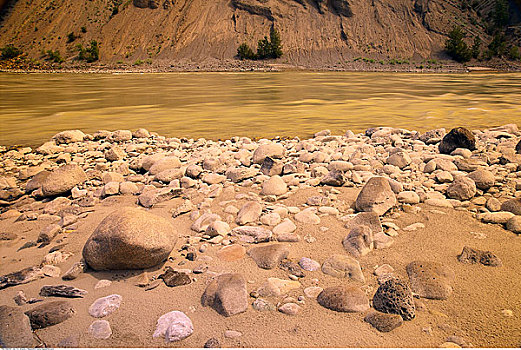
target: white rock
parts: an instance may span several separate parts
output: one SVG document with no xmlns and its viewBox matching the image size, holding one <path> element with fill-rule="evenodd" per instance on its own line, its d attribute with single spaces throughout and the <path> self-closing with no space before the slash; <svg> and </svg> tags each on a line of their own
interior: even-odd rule
<svg viewBox="0 0 521 350">
<path fill-rule="evenodd" d="M 100 298 L 95 301 L 89 308 L 89 314 L 93 317 L 99 318 L 104 317 L 111 314 L 115 311 L 120 307 L 122 300 L 122 296 L 115 294 L 106 297 Z"/>
<path fill-rule="evenodd" d="M 173 342 L 182 340 L 188 337 L 193 333 L 194 329 L 192 322 L 187 315 L 180 311 L 172 311 L 158 318 L 156 329 L 153 335 L 154 338 L 160 337 L 164 337 L 166 341 Z"/>
</svg>

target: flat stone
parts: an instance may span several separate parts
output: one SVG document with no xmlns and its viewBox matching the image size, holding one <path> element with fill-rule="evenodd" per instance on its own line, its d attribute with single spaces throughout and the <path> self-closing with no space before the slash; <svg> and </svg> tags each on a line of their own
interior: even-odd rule
<svg viewBox="0 0 521 350">
<path fill-rule="evenodd" d="M 32 348 L 36 345 L 34 340 L 30 321 L 27 315 L 26 315 L 18 308 L 2 305 L 0 308 L 0 344 L 2 347 L 15 348 Z"/>
<path fill-rule="evenodd" d="M 323 288 L 321 287 L 316 286 L 312 286 L 304 289 L 304 295 L 309 298 L 316 299 L 318 296 L 323 290 Z"/>
<path fill-rule="evenodd" d="M 232 316 L 246 311 L 248 306 L 248 296 L 246 286 L 246 282 L 240 274 L 223 274 L 215 278 L 207 287 L 202 297 L 202 306 L 210 306 L 223 316 Z"/>
<path fill-rule="evenodd" d="M 458 256 L 458 260 L 463 263 L 474 264 L 479 263 L 486 266 L 492 266 L 494 267 L 503 265 L 501 261 L 496 255 L 489 251 L 484 251 L 476 249 L 466 246 L 463 247 L 462 253 Z"/>
<path fill-rule="evenodd" d="M 275 268 L 289 253 L 289 249 L 286 245 L 280 244 L 271 244 L 252 248 L 248 251 L 248 255 L 253 259 L 260 268 L 269 270 Z"/>
<path fill-rule="evenodd" d="M 398 202 L 408 204 L 417 204 L 421 201 L 417 193 L 413 191 L 403 191 L 398 193 L 397 198 Z"/>
<path fill-rule="evenodd" d="M 373 297 L 373 307 L 380 312 L 400 315 L 405 320 L 412 320 L 415 316 L 415 306 L 411 290 L 406 283 L 396 278 L 390 278 L 381 284 Z"/>
<path fill-rule="evenodd" d="M 351 286 L 337 286 L 324 289 L 318 296 L 317 299 L 318 303 L 322 306 L 329 309 L 340 312 L 365 312 L 370 308 L 368 299 L 364 292 L 360 288 Z"/>
<path fill-rule="evenodd" d="M 286 218 L 279 224 L 273 228 L 273 233 L 277 235 L 287 234 L 292 233 L 296 230 L 296 225 L 288 218 Z"/>
<path fill-rule="evenodd" d="M 52 301 L 40 305 L 35 308 L 30 310 L 24 313 L 30 318 L 32 329 L 39 329 L 47 327 L 61 323 L 72 317 L 75 311 L 70 304 L 66 301 Z"/>
<path fill-rule="evenodd" d="M 52 296 L 72 298 L 83 298 L 87 293 L 87 291 L 70 286 L 64 285 L 59 285 L 51 286 L 47 285 L 42 287 L 39 294 L 46 297 Z"/>
<path fill-rule="evenodd" d="M 402 316 L 394 314 L 389 314 L 376 311 L 371 311 L 365 316 L 364 321 L 370 324 L 380 332 L 389 332 L 402 325 L 403 321 Z"/>
<path fill-rule="evenodd" d="M 222 260 L 230 262 L 235 261 L 242 259 L 245 255 L 246 254 L 246 250 L 243 246 L 236 244 L 232 244 L 234 245 L 227 246 L 221 249 L 217 252 L 217 257 Z"/>
<path fill-rule="evenodd" d="M 240 226 L 232 229 L 231 234 L 234 236 L 243 236 L 251 238 L 252 243 L 259 243 L 269 241 L 272 236 L 272 231 L 262 227 L 250 226 Z"/>
<path fill-rule="evenodd" d="M 94 288 L 95 289 L 105 288 L 110 286 L 113 283 L 109 280 L 104 280 L 102 279 L 97 282 Z"/>
<path fill-rule="evenodd" d="M 10 286 L 13 286 L 28 283 L 37 279 L 44 277 L 44 274 L 41 268 L 36 266 L 32 266 L 34 267 L 29 267 L 19 271 L 1 276 L 0 277 L 0 290 Z"/>
<path fill-rule="evenodd" d="M 109 339 L 112 334 L 112 330 L 108 321 L 104 320 L 95 320 L 89 327 L 89 334 L 95 338 L 98 339 Z"/>
<path fill-rule="evenodd" d="M 411 283 L 412 290 L 422 298 L 446 300 L 452 293 L 452 288 L 451 283 L 455 276 L 454 272 L 449 268 L 440 263 L 423 261 L 415 261 L 407 265 L 406 269 Z"/>
<path fill-rule="evenodd" d="M 238 338 L 242 336 L 242 333 L 238 331 L 232 330 L 226 330 L 224 333 L 224 337 L 226 338 L 233 339 Z"/>
<path fill-rule="evenodd" d="M 249 201 L 242 206 L 237 216 L 236 222 L 240 225 L 244 225 L 248 223 L 253 223 L 258 221 L 262 212 L 262 206 L 259 202 Z"/>
<path fill-rule="evenodd" d="M 115 311 L 120 307 L 122 300 L 122 296 L 115 294 L 106 297 L 100 298 L 95 301 L 89 308 L 89 313 L 92 317 L 101 318 L 111 314 Z"/>
<path fill-rule="evenodd" d="M 477 214 L 476 218 L 486 223 L 505 224 L 512 218 L 516 215 L 512 213 L 507 211 L 501 211 L 499 212 L 485 213 L 481 213 Z"/>
<path fill-rule="evenodd" d="M 282 145 L 275 143 L 271 143 L 267 144 L 263 144 L 258 147 L 254 152 L 252 161 L 256 164 L 262 164 L 265 158 L 268 157 L 275 159 L 276 158 L 282 158 L 284 154 L 284 148 Z"/>
<path fill-rule="evenodd" d="M 349 256 L 345 255 L 333 255 L 324 262 L 322 266 L 322 273 L 338 278 L 347 278 L 356 281 L 364 283 L 365 279 L 362 273 L 361 268 L 359 262 L 355 259 Z"/>
<path fill-rule="evenodd" d="M 173 342 L 180 341 L 188 337 L 193 334 L 194 328 L 192 322 L 187 315 L 180 311 L 172 311 L 168 313 L 163 315 L 158 319 L 156 329 L 153 335 L 154 338 L 164 337 L 166 341 Z"/>
<path fill-rule="evenodd" d="M 280 296 L 286 294 L 291 290 L 300 288 L 301 284 L 297 281 L 280 279 L 278 278 L 268 278 L 266 282 L 262 286 L 258 288 L 258 292 L 261 297 L 276 296 Z"/>
<path fill-rule="evenodd" d="M 274 305 L 268 301 L 262 298 L 257 298 L 252 304 L 253 309 L 263 312 L 266 311 L 275 311 L 276 309 L 275 305 Z"/>
</svg>

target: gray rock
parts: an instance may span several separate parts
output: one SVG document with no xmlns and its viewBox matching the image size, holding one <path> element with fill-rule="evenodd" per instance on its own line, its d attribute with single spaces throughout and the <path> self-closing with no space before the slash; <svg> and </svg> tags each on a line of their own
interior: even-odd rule
<svg viewBox="0 0 521 350">
<path fill-rule="evenodd" d="M 369 212 L 373 212 L 378 215 L 382 215 L 396 205 L 396 197 L 390 186 L 388 179 L 381 177 L 372 177 L 362 189 L 356 200 L 355 206 L 358 211 Z"/>
<path fill-rule="evenodd" d="M 62 277 L 63 280 L 73 280 L 77 278 L 80 274 L 86 271 L 86 267 L 85 262 L 81 261 L 72 265 L 65 273 Z"/>
<path fill-rule="evenodd" d="M 37 306 L 37 307 L 26 312 L 25 313 L 29 318 L 33 329 L 38 329 L 47 327 L 61 323 L 72 317 L 75 311 L 70 304 L 66 301 L 53 301 Z"/>
<path fill-rule="evenodd" d="M 226 177 L 230 180 L 235 183 L 241 182 L 242 181 L 253 177 L 257 174 L 257 170 L 253 168 L 231 168 L 226 171 Z"/>
<path fill-rule="evenodd" d="M 260 268 L 265 269 L 272 269 L 276 267 L 289 253 L 289 249 L 286 245 L 282 244 L 269 244 L 271 245 L 266 245 L 252 248 L 248 251 L 248 255 L 253 259 Z"/>
<path fill-rule="evenodd" d="M 270 176 L 281 175 L 281 174 L 283 170 L 283 165 L 281 161 L 274 160 L 274 159 L 270 157 L 266 157 L 262 163 L 261 170 L 260 168 L 261 173 L 267 176 Z"/>
<path fill-rule="evenodd" d="M 89 308 L 89 313 L 92 317 L 101 318 L 111 314 L 115 311 L 120 307 L 122 301 L 122 297 L 118 294 L 115 294 L 97 299 Z"/>
<path fill-rule="evenodd" d="M 462 176 L 456 178 L 454 182 L 447 188 L 447 195 L 449 198 L 456 199 L 461 201 L 471 199 L 476 193 L 476 186 L 475 182 L 470 178 Z"/>
<path fill-rule="evenodd" d="M 365 279 L 362 273 L 361 268 L 359 262 L 355 259 L 349 256 L 345 255 L 333 255 L 324 262 L 322 266 L 322 273 L 338 278 L 348 278 L 360 282 L 364 283 Z"/>
<path fill-rule="evenodd" d="M 343 172 L 338 170 L 332 170 L 326 175 L 321 179 L 321 184 L 324 185 L 333 186 L 338 187 L 343 186 L 346 181 L 345 177 Z"/>
<path fill-rule="evenodd" d="M 177 239 L 177 232 L 169 221 L 163 218 L 136 208 L 122 208 L 111 213 L 101 222 L 85 244 L 83 251 L 83 256 L 87 264 L 95 270 L 142 269 L 155 266 L 166 259 L 172 250 Z"/>
<path fill-rule="evenodd" d="M 229 317 L 246 311 L 248 306 L 248 296 L 246 286 L 246 282 L 240 274 L 222 274 L 215 278 L 207 287 L 202 297 L 202 305 L 212 307 L 221 315 Z"/>
<path fill-rule="evenodd" d="M 367 254 L 372 250 L 374 246 L 373 241 L 373 234 L 371 229 L 367 226 L 362 225 L 354 228 L 350 230 L 349 234 L 345 237 L 342 243 L 345 250 L 352 255 L 357 258 L 363 256 Z"/>
<path fill-rule="evenodd" d="M 166 341 L 170 342 L 174 342 L 182 340 L 188 337 L 193 334 L 194 328 L 192 322 L 187 315 L 180 311 L 172 311 L 164 315 L 163 315 L 158 319 L 156 329 L 153 335 L 154 338 L 160 337 L 164 337 Z"/>
<path fill-rule="evenodd" d="M 280 262 L 279 266 L 282 270 L 287 271 L 289 274 L 299 278 L 305 277 L 305 275 L 299 264 L 295 263 L 289 259 L 284 259 Z"/>
<path fill-rule="evenodd" d="M 453 290 L 451 284 L 455 277 L 454 273 L 451 269 L 440 263 L 423 261 L 415 261 L 407 265 L 406 269 L 411 283 L 411 287 L 414 292 L 423 298 L 445 300 L 451 295 Z"/>
<path fill-rule="evenodd" d="M 47 243 L 51 242 L 54 238 L 61 230 L 61 226 L 56 224 L 50 224 L 41 230 L 38 237 L 37 242 L 40 243 Z"/>
<path fill-rule="evenodd" d="M 306 271 L 315 271 L 319 270 L 321 266 L 320 263 L 312 259 L 306 257 L 303 257 L 299 260 L 299 264 L 302 269 Z"/>
<path fill-rule="evenodd" d="M 269 241 L 272 236 L 272 231 L 269 230 L 262 227 L 248 226 L 240 226 L 232 229 L 231 234 L 234 236 L 241 236 L 250 238 L 252 242 L 256 243 L 265 242 Z"/>
<path fill-rule="evenodd" d="M 480 263 L 486 266 L 492 266 L 494 267 L 502 265 L 501 261 L 496 255 L 489 251 L 484 251 L 476 249 L 466 246 L 463 247 L 462 253 L 457 257 L 460 262 L 472 264 Z"/>
<path fill-rule="evenodd" d="M 34 339 L 29 318 L 18 308 L 2 305 L 0 308 L 0 346 L 10 348 L 32 348 L 36 345 Z"/>
<path fill-rule="evenodd" d="M 401 315 L 384 313 L 376 311 L 371 311 L 365 316 L 364 321 L 370 324 L 380 332 L 389 332 L 402 325 L 403 321 Z"/>
<path fill-rule="evenodd" d="M 253 309 L 263 312 L 266 311 L 275 311 L 276 309 L 275 305 L 274 305 L 268 301 L 262 298 L 257 298 L 252 304 Z"/>
<path fill-rule="evenodd" d="M 104 320 L 95 320 L 89 327 L 89 332 L 94 338 L 99 339 L 109 339 L 112 334 L 112 330 L 108 321 Z"/>
<path fill-rule="evenodd" d="M 318 296 L 317 299 L 318 303 L 322 306 L 329 309 L 340 312 L 365 312 L 370 308 L 368 299 L 364 292 L 360 288 L 351 286 L 337 286 L 324 289 Z"/>
<path fill-rule="evenodd" d="M 405 320 L 412 320 L 415 316 L 415 306 L 411 290 L 406 283 L 396 278 L 390 278 L 381 284 L 373 297 L 373 307 L 380 312 L 400 315 Z"/>
</svg>

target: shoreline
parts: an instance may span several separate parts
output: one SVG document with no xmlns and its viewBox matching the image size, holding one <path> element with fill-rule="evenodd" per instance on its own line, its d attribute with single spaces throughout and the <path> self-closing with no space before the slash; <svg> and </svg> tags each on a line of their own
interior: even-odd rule
<svg viewBox="0 0 521 350">
<path fill-rule="evenodd" d="M 237 136 L 221 141 L 167 137 L 144 129 L 88 132 L 64 130 L 36 149 L 24 148 L 0 152 L 0 301 L 0 324 L 16 322 L 14 327 L 0 328 L 1 340 L 14 347 L 159 347 L 291 347 L 512 347 L 519 344 L 521 281 L 517 277 L 521 267 L 521 132 L 515 123 L 471 132 L 463 128 L 417 132 L 388 127 L 374 127 L 359 133 L 332 134 L 329 130 L 318 131 L 309 138 L 253 139 Z"/>
</svg>

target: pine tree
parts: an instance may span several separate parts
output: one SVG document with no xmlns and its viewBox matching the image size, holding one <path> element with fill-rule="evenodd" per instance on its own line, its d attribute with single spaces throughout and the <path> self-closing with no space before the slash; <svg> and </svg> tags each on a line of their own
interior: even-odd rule
<svg viewBox="0 0 521 350">
<path fill-rule="evenodd" d="M 281 57 L 283 53 L 282 50 L 282 46 L 281 41 L 280 34 L 276 28 L 273 25 L 270 30 L 270 42 L 271 50 L 270 54 L 271 58 L 277 58 Z"/>
</svg>

